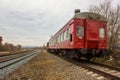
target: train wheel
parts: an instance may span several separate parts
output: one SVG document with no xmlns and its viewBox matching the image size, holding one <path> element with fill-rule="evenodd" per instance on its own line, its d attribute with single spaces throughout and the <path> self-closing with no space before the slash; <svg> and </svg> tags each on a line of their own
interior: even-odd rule
<svg viewBox="0 0 120 80">
<path fill-rule="evenodd" d="M 73 51 L 72 50 L 69 54 L 69 56 L 71 59 L 75 58 L 75 52 Z"/>
<path fill-rule="evenodd" d="M 70 54 L 69 56 L 72 60 L 74 58 L 74 54 Z"/>
</svg>

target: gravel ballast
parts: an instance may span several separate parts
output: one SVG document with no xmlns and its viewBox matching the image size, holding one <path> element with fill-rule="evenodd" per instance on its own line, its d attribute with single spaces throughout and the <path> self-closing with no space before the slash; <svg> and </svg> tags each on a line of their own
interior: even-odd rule
<svg viewBox="0 0 120 80">
<path fill-rule="evenodd" d="M 46 52 L 44 49 L 40 54 L 31 60 L 27 63 L 23 65 L 17 69 L 13 72 L 6 76 L 5 77 L 3 80 L 104 80 L 104 77 L 99 79 L 96 78 L 101 77 L 97 75 L 97 73 L 96 76 L 92 76 L 96 74 L 95 73 L 93 73 L 85 69 L 75 65 L 60 58 L 56 56 Z"/>
<path fill-rule="evenodd" d="M 41 52 L 39 51 L 35 51 L 31 54 L 27 54 L 18 58 L 13 59 L 8 61 L 6 61 L 2 63 L 0 63 L 0 80 L 4 78 L 4 76 L 10 73 L 22 65 L 26 63 L 31 59 L 36 56 Z"/>
</svg>

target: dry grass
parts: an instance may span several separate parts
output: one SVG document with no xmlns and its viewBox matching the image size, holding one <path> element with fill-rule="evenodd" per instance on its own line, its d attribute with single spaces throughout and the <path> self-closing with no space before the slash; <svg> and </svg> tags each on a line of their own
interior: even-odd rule
<svg viewBox="0 0 120 80">
<path fill-rule="evenodd" d="M 0 55 L 9 54 L 11 54 L 9 52 L 5 51 L 4 52 L 0 52 Z"/>
<path fill-rule="evenodd" d="M 0 52 L 0 55 L 4 55 L 15 54 L 26 52 L 29 50 L 16 50 L 14 51 L 10 51 L 12 52 L 6 51 Z"/>
</svg>

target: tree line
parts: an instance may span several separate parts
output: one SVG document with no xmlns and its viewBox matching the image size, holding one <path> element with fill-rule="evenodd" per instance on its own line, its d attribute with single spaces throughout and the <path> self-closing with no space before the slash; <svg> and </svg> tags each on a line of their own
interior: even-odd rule
<svg viewBox="0 0 120 80">
<path fill-rule="evenodd" d="M 7 43 L 3 44 L 0 44 L 0 51 L 7 51 L 11 52 L 16 50 L 20 50 L 22 46 L 20 44 L 16 45 L 15 45 L 11 43 Z"/>
</svg>

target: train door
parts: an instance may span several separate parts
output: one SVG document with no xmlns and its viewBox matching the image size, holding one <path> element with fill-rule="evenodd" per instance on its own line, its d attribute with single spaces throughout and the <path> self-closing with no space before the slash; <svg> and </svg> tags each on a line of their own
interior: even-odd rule
<svg viewBox="0 0 120 80">
<path fill-rule="evenodd" d="M 73 21 L 69 26 L 69 34 L 70 46 L 71 48 L 74 47 L 74 26 Z"/>
<path fill-rule="evenodd" d="M 86 20 L 86 31 L 85 29 L 86 32 L 85 45 L 86 48 L 98 48 L 99 38 L 99 22 L 94 20 Z"/>
</svg>

